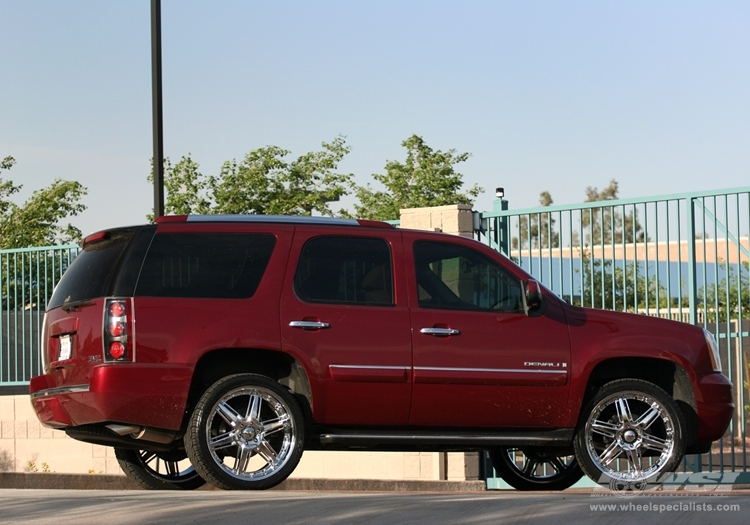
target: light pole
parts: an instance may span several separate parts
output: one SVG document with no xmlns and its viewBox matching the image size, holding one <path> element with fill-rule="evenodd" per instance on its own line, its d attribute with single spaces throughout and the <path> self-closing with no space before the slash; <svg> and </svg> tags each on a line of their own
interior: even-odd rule
<svg viewBox="0 0 750 525">
<path fill-rule="evenodd" d="M 162 100 L 162 73 L 161 50 L 161 0 L 151 0 L 151 39 L 152 61 L 152 104 L 153 126 L 153 159 L 154 203 L 154 219 L 164 215 L 164 180 L 163 123 Z"/>
</svg>

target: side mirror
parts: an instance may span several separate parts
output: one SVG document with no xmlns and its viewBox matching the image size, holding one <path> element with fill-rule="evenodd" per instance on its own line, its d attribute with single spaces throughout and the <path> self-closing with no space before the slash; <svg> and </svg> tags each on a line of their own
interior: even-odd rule
<svg viewBox="0 0 750 525">
<path fill-rule="evenodd" d="M 539 282 L 530 278 L 526 284 L 526 302 L 527 312 L 536 310 L 543 304 L 543 296 Z"/>
</svg>

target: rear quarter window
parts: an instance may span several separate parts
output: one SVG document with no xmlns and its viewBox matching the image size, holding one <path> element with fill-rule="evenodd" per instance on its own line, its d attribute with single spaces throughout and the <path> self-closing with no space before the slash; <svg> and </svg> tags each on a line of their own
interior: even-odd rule
<svg viewBox="0 0 750 525">
<path fill-rule="evenodd" d="M 135 291 L 136 296 L 205 298 L 222 298 L 235 299 L 252 297 L 258 287 L 274 248 L 276 239 L 272 234 L 252 234 L 238 233 L 216 234 L 166 233 L 155 235 L 143 265 Z"/>
<path fill-rule="evenodd" d="M 65 303 L 92 299 L 107 296 L 109 284 L 116 270 L 118 262 L 134 233 L 131 229 L 126 231 L 110 232 L 105 239 L 87 245 L 81 253 L 73 260 L 55 289 L 48 305 L 49 310 L 59 307 Z"/>
</svg>

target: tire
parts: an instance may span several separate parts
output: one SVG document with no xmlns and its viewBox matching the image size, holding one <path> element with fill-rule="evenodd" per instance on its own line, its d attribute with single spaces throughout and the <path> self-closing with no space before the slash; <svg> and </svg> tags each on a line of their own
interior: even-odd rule
<svg viewBox="0 0 750 525">
<path fill-rule="evenodd" d="M 196 489 L 204 485 L 205 481 L 196 471 L 190 463 L 184 450 L 176 450 L 168 452 L 153 452 L 120 448 L 115 448 L 114 452 L 120 466 L 126 476 L 144 489 L 155 490 L 191 490 Z"/>
<path fill-rule="evenodd" d="M 596 482 L 616 488 L 621 485 L 634 486 L 656 481 L 661 474 L 676 471 L 684 455 L 686 421 L 675 401 L 661 388 L 646 381 L 634 379 L 624 379 L 611 382 L 601 387 L 582 413 L 574 442 L 578 462 L 585 473 Z"/>
<path fill-rule="evenodd" d="M 226 490 L 260 490 L 272 487 L 286 479 L 296 467 L 303 453 L 304 427 L 302 412 L 296 400 L 288 390 L 277 382 L 263 376 L 252 374 L 238 374 L 225 377 L 211 386 L 199 400 L 190 418 L 185 438 L 185 444 L 188 455 L 199 474 L 211 484 Z"/>
<path fill-rule="evenodd" d="M 489 452 L 490 459 L 498 475 L 513 488 L 523 491 L 543 490 L 554 491 L 563 490 L 570 487 L 583 477 L 583 473 L 574 455 L 562 453 L 558 450 L 546 449 L 539 447 L 520 448 L 512 446 L 502 446 L 494 449 Z"/>
</svg>

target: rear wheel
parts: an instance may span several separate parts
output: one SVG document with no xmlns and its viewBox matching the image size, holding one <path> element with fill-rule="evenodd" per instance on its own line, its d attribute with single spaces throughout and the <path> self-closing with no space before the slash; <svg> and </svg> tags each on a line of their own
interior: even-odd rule
<svg viewBox="0 0 750 525">
<path fill-rule="evenodd" d="M 513 488 L 524 491 L 541 490 L 563 490 L 573 485 L 584 475 L 572 451 L 568 453 L 558 450 L 535 447 L 520 448 L 512 446 L 502 446 L 492 450 L 489 455 L 496 472 Z"/>
<path fill-rule="evenodd" d="M 114 452 L 120 466 L 126 476 L 143 488 L 153 490 L 192 490 L 200 487 L 206 483 L 193 467 L 184 450 L 177 449 L 167 452 L 154 452 L 119 448 L 115 448 Z"/>
<path fill-rule="evenodd" d="M 302 455 L 304 436 L 304 425 L 301 409 L 292 394 L 284 387 L 270 378 L 253 374 L 238 374 L 223 378 L 210 387 L 199 400 L 190 419 L 185 439 L 187 452 L 196 469 L 211 484 L 224 489 L 266 489 L 278 484 L 288 477 L 297 465 Z"/>
<path fill-rule="evenodd" d="M 661 473 L 676 471 L 685 451 L 685 417 L 675 402 L 662 388 L 643 380 L 625 379 L 608 383 L 599 390 L 584 410 L 574 442 L 578 460 L 585 473 L 600 484 L 640 484 L 655 481 Z"/>
</svg>

